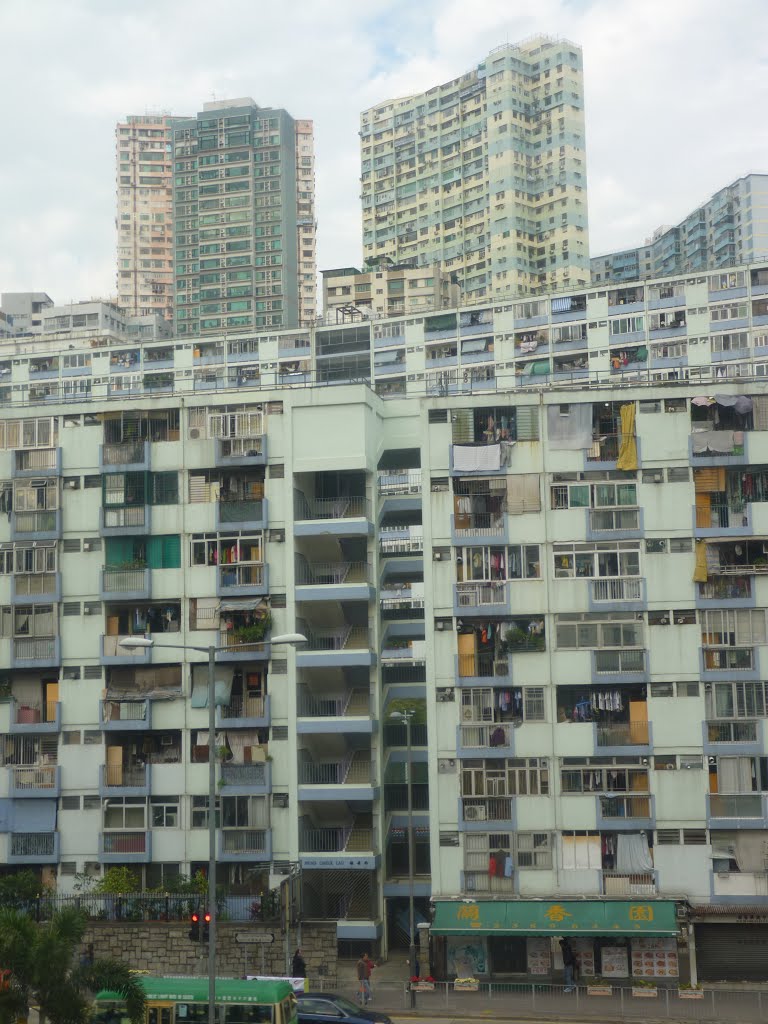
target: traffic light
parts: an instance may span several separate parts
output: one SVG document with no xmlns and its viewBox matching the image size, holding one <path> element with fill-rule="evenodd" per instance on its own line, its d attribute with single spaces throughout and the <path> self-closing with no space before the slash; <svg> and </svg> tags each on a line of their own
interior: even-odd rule
<svg viewBox="0 0 768 1024">
<path fill-rule="evenodd" d="M 188 933 L 188 936 L 191 941 L 199 941 L 200 935 L 200 923 L 199 914 L 196 912 L 191 915 L 190 922 L 190 929 Z"/>
<path fill-rule="evenodd" d="M 203 941 L 209 941 L 209 932 L 211 917 L 210 913 L 206 912 L 204 916 L 203 927 Z"/>
</svg>

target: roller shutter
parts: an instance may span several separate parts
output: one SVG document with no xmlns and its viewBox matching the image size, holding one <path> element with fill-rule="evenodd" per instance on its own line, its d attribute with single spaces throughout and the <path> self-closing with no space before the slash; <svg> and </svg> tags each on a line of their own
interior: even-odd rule
<svg viewBox="0 0 768 1024">
<path fill-rule="evenodd" d="M 768 924 L 696 924 L 695 929 L 697 962 L 700 980 L 705 981 L 742 981 L 765 982 L 768 962 Z"/>
</svg>

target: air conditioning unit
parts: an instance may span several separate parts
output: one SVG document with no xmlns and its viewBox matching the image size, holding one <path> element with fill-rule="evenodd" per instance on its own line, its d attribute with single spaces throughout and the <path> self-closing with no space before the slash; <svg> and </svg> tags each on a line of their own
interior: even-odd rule
<svg viewBox="0 0 768 1024">
<path fill-rule="evenodd" d="M 92 546 L 90 541 L 84 541 L 83 544 L 83 550 L 86 551 L 90 551 Z"/>
<path fill-rule="evenodd" d="M 487 817 L 487 807 L 474 805 L 464 808 L 463 816 L 465 821 L 485 821 Z"/>
<path fill-rule="evenodd" d="M 433 554 L 433 560 L 436 561 L 441 561 L 442 559 L 442 553 L 439 551 L 434 551 Z"/>
<path fill-rule="evenodd" d="M 77 487 L 77 480 L 73 479 L 71 479 L 66 481 L 65 486 L 71 489 L 73 489 Z"/>
<path fill-rule="evenodd" d="M 92 612 L 91 608 L 87 605 L 85 605 L 83 609 L 83 614 L 86 615 L 90 615 L 93 613 Z"/>
<path fill-rule="evenodd" d="M 508 661 L 505 659 L 499 659 L 494 661 L 494 676 L 506 676 L 509 670 Z"/>
<path fill-rule="evenodd" d="M 438 759 L 438 773 L 445 774 L 456 772 L 456 759 Z"/>
<path fill-rule="evenodd" d="M 474 718 L 474 709 L 470 706 L 462 708 L 462 718 L 466 721 L 472 721 Z"/>
<path fill-rule="evenodd" d="M 199 428 L 191 428 L 189 431 L 189 435 L 190 439 L 199 439 L 201 435 L 201 432 Z"/>
</svg>

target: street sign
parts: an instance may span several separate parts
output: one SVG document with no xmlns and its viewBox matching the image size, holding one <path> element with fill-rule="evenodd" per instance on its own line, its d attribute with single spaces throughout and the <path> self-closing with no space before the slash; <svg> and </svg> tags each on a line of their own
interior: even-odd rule
<svg viewBox="0 0 768 1024">
<path fill-rule="evenodd" d="M 245 931 L 236 933 L 236 942 L 239 944 L 270 944 L 274 942 L 274 934 L 270 933 L 255 931 Z"/>
</svg>

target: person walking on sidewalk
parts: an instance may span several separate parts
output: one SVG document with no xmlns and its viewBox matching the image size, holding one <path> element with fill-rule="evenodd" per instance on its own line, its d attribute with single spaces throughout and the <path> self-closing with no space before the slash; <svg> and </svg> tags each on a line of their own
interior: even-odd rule
<svg viewBox="0 0 768 1024">
<path fill-rule="evenodd" d="M 566 937 L 560 940 L 560 945 L 564 969 L 564 992 L 571 992 L 575 991 L 574 977 L 575 963 L 575 956 L 569 941 Z"/>
<path fill-rule="evenodd" d="M 366 952 L 362 954 L 356 965 L 356 971 L 358 983 L 358 998 L 361 1006 L 366 1006 L 371 1000 L 370 974 L 373 966 Z"/>
<path fill-rule="evenodd" d="M 297 947 L 292 960 L 292 976 L 296 978 L 306 978 L 306 963 L 303 957 L 301 949 Z"/>
</svg>

